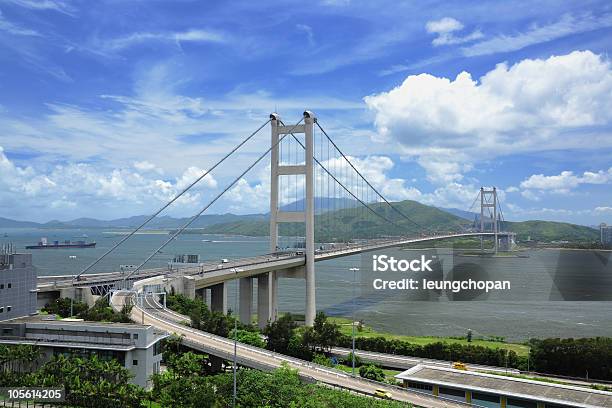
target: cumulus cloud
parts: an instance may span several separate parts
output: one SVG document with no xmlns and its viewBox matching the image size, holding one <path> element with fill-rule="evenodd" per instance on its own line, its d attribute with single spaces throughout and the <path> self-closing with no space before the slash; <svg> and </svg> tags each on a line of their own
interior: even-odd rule
<svg viewBox="0 0 612 408">
<path fill-rule="evenodd" d="M 387 156 L 373 155 L 361 157 L 348 156 L 349 160 L 384 197 L 391 201 L 414 200 L 433 206 L 466 209 L 472 204 L 480 188 L 472 184 L 464 184 L 456 182 L 451 182 L 436 188 L 430 192 L 423 192 L 411 185 L 412 181 L 399 177 L 389 176 L 396 164 Z M 225 199 L 229 204 L 230 211 L 238 211 L 267 212 L 269 208 L 269 196 L 270 192 L 269 175 L 270 170 L 269 165 L 258 174 L 256 182 L 250 183 L 245 179 L 241 179 L 226 195 Z M 346 162 L 340 158 L 320 161 L 334 176 L 341 183 L 363 201 L 376 201 L 377 197 L 371 190 L 367 196 L 363 195 L 369 189 L 363 184 L 359 184 L 356 176 L 350 177 L 352 170 Z M 324 172 L 320 167 L 316 166 L 315 181 L 315 196 L 355 199 L 343 189 Z M 287 205 L 304 197 L 304 181 L 302 177 L 285 181 L 281 178 L 279 185 L 279 200 L 281 205 Z M 503 191 L 499 190 L 501 197 L 505 197 Z"/>
<path fill-rule="evenodd" d="M 461 31 L 465 26 L 459 21 L 450 17 L 445 17 L 441 19 L 429 21 L 426 24 L 426 29 L 428 33 L 435 34 L 438 36 L 431 42 L 434 46 L 466 43 L 472 41 L 482 38 L 484 36 L 478 29 L 470 34 L 463 36 L 457 36 L 454 32 Z"/>
<path fill-rule="evenodd" d="M 538 200 L 542 192 L 548 192 L 562 194 L 567 194 L 577 187 L 584 184 L 605 184 L 612 183 L 612 167 L 607 170 L 602 170 L 595 172 L 587 171 L 580 175 L 570 171 L 563 171 L 557 175 L 546 176 L 542 174 L 532 175 L 520 183 L 520 187 L 523 189 L 522 194 L 525 198 L 533 200 Z"/>
<path fill-rule="evenodd" d="M 30 217 L 36 206 L 56 208 L 65 212 L 66 208 L 80 207 L 81 212 L 93 207 L 98 212 L 107 204 L 111 206 L 121 206 L 127 204 L 150 211 L 152 204 L 157 205 L 170 199 L 201 175 L 206 171 L 195 167 L 189 167 L 178 178 L 165 180 L 155 177 L 156 173 L 141 172 L 136 169 L 103 169 L 89 163 L 74 163 L 54 166 L 47 172 L 38 171 L 31 167 L 19 167 L 9 160 L 0 146 L 0 206 L 5 214 L 19 210 L 27 210 Z M 200 201 L 202 191 L 216 188 L 217 182 L 211 175 L 207 175 L 196 187 L 178 200 L 178 205 L 193 206 Z M 95 214 L 85 214 L 91 216 Z"/>
<path fill-rule="evenodd" d="M 599 206 L 594 209 L 595 212 L 601 214 L 605 214 L 609 213 L 612 214 L 612 207 L 608 206 Z"/>
<path fill-rule="evenodd" d="M 375 114 L 375 124 L 381 139 L 398 141 L 405 155 L 415 158 L 428 172 L 430 178 L 441 183 L 461 179 L 461 173 L 469 169 L 476 158 L 493 158 L 501 155 L 569 148 L 604 148 L 612 146 L 610 126 L 612 122 L 612 69 L 608 59 L 588 51 L 576 51 L 566 55 L 552 56 L 547 59 L 527 59 L 510 66 L 504 62 L 475 81 L 468 72 L 462 72 L 453 80 L 426 74 L 408 76 L 402 84 L 389 91 L 365 97 L 368 108 Z M 590 144 L 584 144 L 585 134 L 589 134 Z"/>
</svg>

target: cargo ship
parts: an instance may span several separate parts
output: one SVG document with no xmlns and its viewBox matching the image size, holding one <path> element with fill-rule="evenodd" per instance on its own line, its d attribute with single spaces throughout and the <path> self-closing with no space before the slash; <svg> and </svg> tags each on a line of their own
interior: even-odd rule
<svg viewBox="0 0 612 408">
<path fill-rule="evenodd" d="M 94 241 L 90 243 L 83 241 L 72 241 L 66 240 L 62 242 L 56 240 L 51 243 L 47 241 L 47 237 L 43 237 L 36 245 L 28 245 L 24 248 L 29 249 L 39 249 L 70 248 L 95 248 L 96 244 Z"/>
</svg>

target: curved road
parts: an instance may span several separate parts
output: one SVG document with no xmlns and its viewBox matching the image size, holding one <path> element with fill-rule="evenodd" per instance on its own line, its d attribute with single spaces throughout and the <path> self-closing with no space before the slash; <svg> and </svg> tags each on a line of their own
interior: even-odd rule
<svg viewBox="0 0 612 408">
<path fill-rule="evenodd" d="M 389 392 L 394 400 L 410 403 L 420 407 L 435 408 L 457 408 L 471 406 L 467 404 L 445 400 L 426 394 L 406 390 L 400 387 L 394 386 L 353 377 L 347 374 L 305 361 L 244 344 L 238 342 L 237 351 L 238 364 L 264 370 L 279 368 L 284 361 L 292 368 L 297 369 L 301 376 L 332 386 L 337 386 L 351 391 L 373 395 L 376 389 L 382 388 Z M 133 306 L 131 317 L 135 322 L 152 325 L 159 329 L 182 336 L 186 345 L 228 360 L 232 360 L 234 351 L 234 341 L 198 330 L 192 329 L 179 323 L 186 320 L 184 316 L 164 309 L 151 297 L 141 298 L 140 304 Z M 125 304 L 133 300 L 133 293 L 127 292 L 117 292 L 112 298 L 111 302 L 114 308 L 119 309 Z"/>
</svg>

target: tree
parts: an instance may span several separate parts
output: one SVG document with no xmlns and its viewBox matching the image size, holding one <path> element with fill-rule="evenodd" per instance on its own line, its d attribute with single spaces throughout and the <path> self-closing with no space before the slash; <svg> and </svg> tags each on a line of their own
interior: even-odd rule
<svg viewBox="0 0 612 408">
<path fill-rule="evenodd" d="M 56 314 L 63 318 L 70 317 L 71 307 L 72 302 L 72 307 L 73 315 L 78 315 L 88 309 L 88 305 L 84 302 L 74 300 L 74 301 L 69 298 L 58 298 L 51 302 L 45 305 L 45 306 L 42 310 L 48 313 L 52 314 Z"/>
<path fill-rule="evenodd" d="M 100 408 L 112 406 L 118 406 L 130 408 L 140 407 L 142 400 L 146 397 L 143 389 L 128 382 L 131 377 L 130 372 L 115 360 L 101 360 L 95 354 L 86 358 L 76 357 L 67 357 L 63 355 L 56 355 L 31 376 L 31 381 L 29 385 L 41 387 L 64 387 L 66 391 L 66 400 L 70 405 Z"/>
<path fill-rule="evenodd" d="M 130 306 L 124 306 L 119 313 L 115 312 L 108 302 L 108 297 L 104 297 L 97 300 L 92 307 L 78 313 L 78 317 L 82 318 L 89 321 L 100 321 L 124 323 L 131 323 L 130 315 L 132 307 Z"/>
<path fill-rule="evenodd" d="M 318 312 L 313 327 L 304 329 L 303 336 L 303 341 L 313 352 L 317 350 L 326 351 L 330 351 L 331 347 L 338 343 L 338 339 L 342 336 L 338 325 L 328 321 L 327 316 L 322 312 Z"/>
<path fill-rule="evenodd" d="M 333 365 L 330 359 L 326 356 L 324 354 L 316 353 L 313 358 L 312 361 L 313 363 L 329 367 L 333 367 Z"/>
<path fill-rule="evenodd" d="M 345 365 L 350 366 L 352 367 L 353 361 L 353 353 L 351 350 L 348 355 L 346 359 L 343 361 Z M 362 365 L 362 361 L 360 357 L 357 355 L 354 356 L 355 367 L 358 367 Z"/>
<path fill-rule="evenodd" d="M 472 330 L 470 329 L 468 329 L 466 339 L 467 337 L 467 341 L 469 344 L 472 340 Z"/>
<path fill-rule="evenodd" d="M 264 333 L 267 337 L 267 349 L 281 353 L 286 355 L 294 329 L 298 327 L 291 314 L 287 313 L 274 322 L 269 322 L 264 331 Z"/>
<path fill-rule="evenodd" d="M 359 369 L 359 373 L 361 377 L 366 378 L 372 380 L 381 382 L 385 380 L 385 374 L 381 368 L 372 364 L 362 365 Z"/>
<path fill-rule="evenodd" d="M 266 344 L 259 333 L 242 329 L 237 329 L 237 336 L 232 328 L 232 330 L 230 333 L 229 338 L 234 339 L 235 336 L 237 341 L 246 344 L 261 348 L 265 348 Z"/>
</svg>

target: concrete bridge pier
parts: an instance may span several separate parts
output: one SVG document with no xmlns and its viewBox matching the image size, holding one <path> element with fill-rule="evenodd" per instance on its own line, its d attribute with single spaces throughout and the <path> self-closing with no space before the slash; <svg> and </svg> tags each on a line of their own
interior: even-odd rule
<svg viewBox="0 0 612 408">
<path fill-rule="evenodd" d="M 200 289 L 196 289 L 195 294 L 196 298 L 201 300 L 204 303 L 210 308 L 210 295 L 207 288 L 202 288 Z"/>
<path fill-rule="evenodd" d="M 226 315 L 228 310 L 227 299 L 227 285 L 223 282 L 210 287 L 211 291 L 211 304 L 210 308 L 212 312 L 213 311 L 221 312 Z"/>
<path fill-rule="evenodd" d="M 253 278 L 249 277 L 245 278 L 240 278 L 239 283 L 239 289 L 236 296 L 239 296 L 239 316 L 240 322 L 247 325 L 251 323 L 252 312 L 253 294 Z"/>
<path fill-rule="evenodd" d="M 258 314 L 258 327 L 261 329 L 265 328 L 269 321 L 275 321 L 277 317 L 278 278 L 275 271 L 260 275 L 257 277 L 258 283 L 257 316 Z"/>
<path fill-rule="evenodd" d="M 64 288 L 60 289 L 59 294 L 59 298 L 70 298 L 76 301 L 84 302 L 90 307 L 94 305 L 99 296 L 92 295 L 90 287 L 78 288 L 73 288 Z"/>
</svg>

